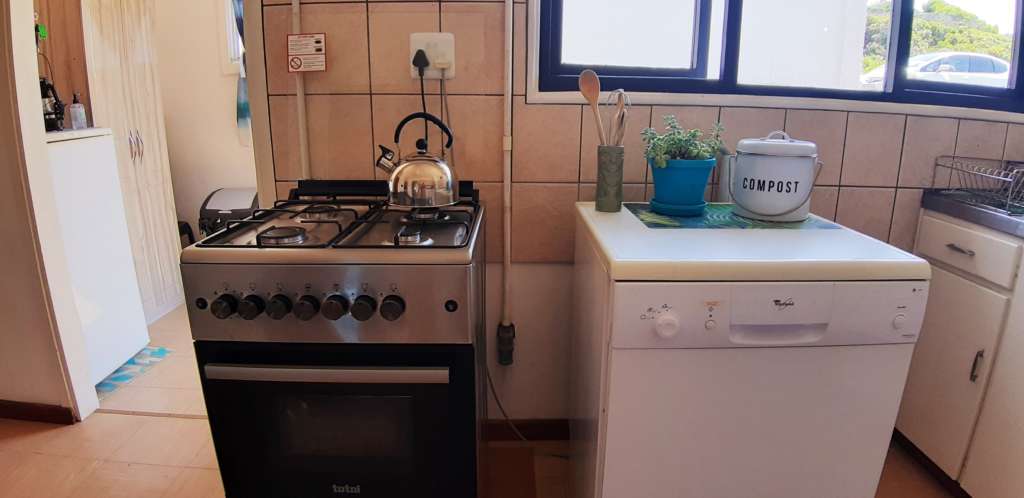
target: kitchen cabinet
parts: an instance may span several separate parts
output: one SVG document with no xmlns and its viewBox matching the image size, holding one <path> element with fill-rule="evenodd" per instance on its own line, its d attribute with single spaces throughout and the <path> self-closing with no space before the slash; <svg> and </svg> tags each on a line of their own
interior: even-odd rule
<svg viewBox="0 0 1024 498">
<path fill-rule="evenodd" d="M 1024 250 L 1024 240 L 936 212 L 924 210 L 920 221 L 916 251 L 933 262 L 933 277 L 925 321 L 911 367 L 896 427 L 927 456 L 975 498 L 1016 498 L 1024 496 L 1024 473 L 1020 472 L 1024 454 L 1024 278 L 1019 271 Z"/>
<path fill-rule="evenodd" d="M 896 427 L 952 478 L 959 476 L 979 411 L 992 357 L 995 351 L 1008 303 L 1007 297 L 947 271 L 934 267 L 926 316 L 913 358 Z"/>
<path fill-rule="evenodd" d="M 82 11 L 85 36 L 85 48 L 95 124 L 112 129 L 114 133 L 132 252 L 147 322 L 153 321 L 183 302 L 178 261 L 180 246 L 172 191 L 163 114 L 158 81 L 153 36 L 154 0 L 82 0 Z"/>
</svg>

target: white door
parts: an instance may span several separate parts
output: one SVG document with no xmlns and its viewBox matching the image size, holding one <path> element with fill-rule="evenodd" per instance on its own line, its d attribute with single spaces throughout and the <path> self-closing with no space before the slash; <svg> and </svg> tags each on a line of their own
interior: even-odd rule
<svg viewBox="0 0 1024 498">
<path fill-rule="evenodd" d="M 617 349 L 612 352 L 603 498 L 824 498 L 873 498 L 888 447 L 913 344 L 784 348 L 660 349 Z"/>
<path fill-rule="evenodd" d="M 926 316 L 913 358 L 902 405 L 896 427 L 945 472 L 958 480 L 974 429 L 991 364 L 1009 301 L 1007 297 L 934 266 Z"/>
</svg>

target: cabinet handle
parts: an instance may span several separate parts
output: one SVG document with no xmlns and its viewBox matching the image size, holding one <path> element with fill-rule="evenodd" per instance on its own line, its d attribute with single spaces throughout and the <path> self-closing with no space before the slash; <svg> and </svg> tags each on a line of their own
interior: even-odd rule
<svg viewBox="0 0 1024 498">
<path fill-rule="evenodd" d="M 970 382 L 976 382 L 979 376 L 978 371 L 985 354 L 985 350 L 984 349 L 977 351 L 973 361 L 971 370 L 970 375 Z"/>
<path fill-rule="evenodd" d="M 964 248 L 954 243 L 946 243 L 946 248 L 954 252 L 965 255 L 969 257 L 976 257 L 976 252 L 972 250 L 968 249 L 964 249 Z"/>
</svg>

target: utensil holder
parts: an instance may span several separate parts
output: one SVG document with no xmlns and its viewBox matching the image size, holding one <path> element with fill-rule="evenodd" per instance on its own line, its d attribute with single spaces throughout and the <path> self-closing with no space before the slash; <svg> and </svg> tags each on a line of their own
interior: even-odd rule
<svg viewBox="0 0 1024 498">
<path fill-rule="evenodd" d="M 603 145 L 598 147 L 598 166 L 596 192 L 596 210 L 602 212 L 619 212 L 622 206 L 623 196 L 623 180 L 624 146 L 613 146 Z"/>
</svg>

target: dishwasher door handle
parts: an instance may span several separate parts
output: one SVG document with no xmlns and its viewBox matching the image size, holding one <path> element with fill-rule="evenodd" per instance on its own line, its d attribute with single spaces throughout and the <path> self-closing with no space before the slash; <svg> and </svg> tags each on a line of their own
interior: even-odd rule
<svg viewBox="0 0 1024 498">
<path fill-rule="evenodd" d="M 818 323 L 816 324 L 798 324 L 742 325 L 732 324 L 728 335 L 730 342 L 737 345 L 766 347 L 775 346 L 793 346 L 814 344 L 820 342 L 826 334 L 828 327 L 828 323 Z"/>
<path fill-rule="evenodd" d="M 266 382 L 307 383 L 360 384 L 449 384 L 449 368 L 445 367 L 414 368 L 398 367 L 389 368 L 371 367 L 367 368 L 351 367 L 344 368 L 265 365 L 210 364 L 203 366 L 207 379 L 217 380 Z"/>
</svg>

